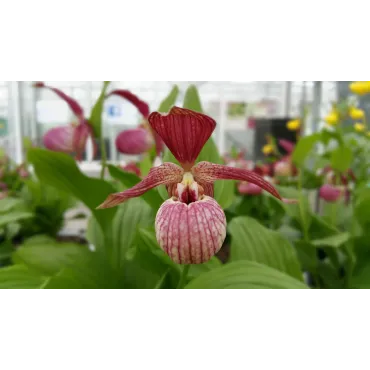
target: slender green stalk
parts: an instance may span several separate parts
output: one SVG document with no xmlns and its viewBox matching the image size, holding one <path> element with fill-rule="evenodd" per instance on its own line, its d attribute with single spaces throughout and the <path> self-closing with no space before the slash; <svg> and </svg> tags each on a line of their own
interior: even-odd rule
<svg viewBox="0 0 370 370">
<path fill-rule="evenodd" d="M 191 266 L 192 265 L 185 265 L 182 272 L 177 288 L 178 289 L 182 289 L 184 286 L 185 285 L 189 270 Z"/>
<path fill-rule="evenodd" d="M 101 169 L 100 178 L 103 179 L 104 179 L 107 159 L 107 155 L 106 150 L 105 143 L 104 139 L 103 130 L 101 130 L 100 142 L 101 150 Z"/>
<path fill-rule="evenodd" d="M 301 221 L 301 225 L 303 230 L 304 241 L 309 242 L 309 238 L 307 225 L 305 221 L 303 204 L 304 198 L 302 186 L 302 173 L 300 170 L 298 177 L 298 188 L 300 196 L 299 203 L 299 208 Z"/>
</svg>

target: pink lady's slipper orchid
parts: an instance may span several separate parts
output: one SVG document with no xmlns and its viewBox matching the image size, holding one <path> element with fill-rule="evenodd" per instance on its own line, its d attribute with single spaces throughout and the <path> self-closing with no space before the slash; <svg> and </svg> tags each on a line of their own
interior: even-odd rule
<svg viewBox="0 0 370 370">
<path fill-rule="evenodd" d="M 87 140 L 90 136 L 93 139 L 93 130 L 87 119 L 84 118 L 84 111 L 77 101 L 70 97 L 60 90 L 46 85 L 41 82 L 33 84 L 37 88 L 45 88 L 50 90 L 57 94 L 60 98 L 66 102 L 76 117 L 78 122 L 77 124 L 71 124 L 67 126 L 63 126 L 52 128 L 44 135 L 43 140 L 44 146 L 49 150 L 71 154 L 75 154 L 77 160 L 82 160 L 83 154 L 85 150 Z M 95 157 L 97 150 L 96 142 L 92 140 L 93 146 L 93 156 Z"/>
<path fill-rule="evenodd" d="M 117 150 L 123 154 L 136 155 L 146 152 L 155 144 L 157 156 L 160 156 L 164 148 L 163 141 L 156 132 L 151 129 L 151 127 L 146 123 L 150 113 L 150 109 L 148 104 L 129 91 L 127 90 L 122 90 L 118 89 L 110 92 L 107 97 L 116 95 L 128 101 L 136 107 L 143 117 L 144 121 L 139 128 L 135 129 L 126 130 L 122 132 L 117 136 L 116 143 Z"/>
<path fill-rule="evenodd" d="M 344 193 L 343 189 L 342 187 L 334 186 L 329 184 L 325 184 L 320 188 L 319 193 L 320 198 L 326 201 L 327 202 L 332 203 L 336 202 L 341 198 Z"/>
<path fill-rule="evenodd" d="M 170 199 L 164 202 L 158 211 L 155 223 L 157 240 L 160 246 L 174 262 L 181 264 L 198 264 L 205 263 L 220 250 L 226 236 L 226 218 L 223 210 L 214 198 L 214 181 L 221 179 L 245 181 L 256 184 L 276 197 L 281 199 L 276 189 L 252 171 L 206 162 L 195 163 L 197 158 L 203 147 L 210 137 L 216 126 L 216 122 L 208 116 L 186 109 L 173 107 L 168 114 L 152 113 L 148 120 L 152 128 L 163 140 L 166 145 L 180 164 L 166 163 L 151 169 L 147 177 L 132 188 L 120 193 L 110 195 L 99 208 L 108 208 L 113 207 L 131 198 L 140 196 L 149 190 L 160 185 L 166 185 Z"/>
<path fill-rule="evenodd" d="M 134 155 L 138 155 L 147 152 L 154 145 L 154 141 L 150 133 L 147 129 L 143 128 L 138 128 L 136 129 L 132 129 L 126 130 L 122 132 L 117 136 L 116 141 L 116 147 L 119 152 L 123 154 Z"/>
</svg>

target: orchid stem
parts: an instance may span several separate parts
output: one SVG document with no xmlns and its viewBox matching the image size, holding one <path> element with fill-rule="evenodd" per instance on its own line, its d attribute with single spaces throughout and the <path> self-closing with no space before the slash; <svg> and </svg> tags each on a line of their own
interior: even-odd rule
<svg viewBox="0 0 370 370">
<path fill-rule="evenodd" d="M 182 289 L 184 286 L 185 285 L 189 270 L 191 266 L 192 265 L 185 265 L 182 271 L 182 273 L 178 284 L 177 289 Z"/>
<path fill-rule="evenodd" d="M 103 132 L 102 132 L 100 137 L 101 155 L 101 170 L 100 177 L 103 181 L 104 180 L 105 174 L 106 164 L 107 160 L 107 156 L 105 144 Z"/>
</svg>

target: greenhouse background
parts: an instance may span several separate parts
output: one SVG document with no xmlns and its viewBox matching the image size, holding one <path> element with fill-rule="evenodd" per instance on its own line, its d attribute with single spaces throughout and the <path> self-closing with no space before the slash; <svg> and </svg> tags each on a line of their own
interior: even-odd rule
<svg viewBox="0 0 370 370">
<path fill-rule="evenodd" d="M 303 105 L 309 107 L 309 115 L 306 128 L 306 134 L 317 130 L 323 118 L 339 95 L 340 85 L 335 82 L 319 81 L 237 82 L 202 82 L 198 81 L 180 82 L 163 81 L 159 82 L 147 81 L 115 81 L 110 85 L 114 89 L 127 89 L 131 91 L 149 104 L 151 111 L 154 111 L 175 83 L 179 86 L 178 104 L 180 107 L 186 88 L 192 83 L 198 87 L 205 111 L 216 120 L 218 125 L 215 134 L 216 143 L 221 153 L 228 152 L 232 146 L 254 148 L 253 135 L 248 131 L 246 123 L 249 117 L 264 118 L 288 118 L 300 116 Z M 28 137 L 35 143 L 42 144 L 42 136 L 49 128 L 73 122 L 73 115 L 67 105 L 49 90 L 35 90 L 30 82 L 13 81 L 9 82 L 2 81 L 0 87 L 0 118 L 3 122 L 0 139 L 10 156 L 20 163 L 22 159 L 22 137 Z M 111 97 L 105 104 L 103 120 L 105 137 L 109 160 L 115 161 L 128 159 L 119 155 L 114 144 L 115 137 L 119 131 L 136 126 L 141 117 L 133 105 L 117 97 Z M 80 103 L 88 115 L 103 86 L 101 81 L 45 81 L 46 84 L 60 88 Z M 98 166 L 98 161 L 94 162 L 92 155 L 92 145 L 87 148 L 85 160 L 82 164 L 83 169 L 95 171 Z M 241 114 L 235 116 L 229 115 L 228 106 L 233 103 L 242 103 L 247 104 Z M 255 154 L 249 150 L 249 156 Z"/>
</svg>

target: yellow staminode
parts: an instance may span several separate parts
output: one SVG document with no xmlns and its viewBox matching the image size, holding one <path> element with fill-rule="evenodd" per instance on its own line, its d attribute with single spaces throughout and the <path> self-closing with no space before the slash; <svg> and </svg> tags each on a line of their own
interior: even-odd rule
<svg viewBox="0 0 370 370">
<path fill-rule="evenodd" d="M 365 112 L 363 110 L 353 107 L 351 107 L 349 112 L 352 119 L 356 120 L 363 119 L 365 116 Z"/>
<path fill-rule="evenodd" d="M 290 120 L 287 124 L 287 128 L 291 131 L 296 131 L 300 129 L 301 125 L 301 121 L 298 119 L 294 120 Z"/>
<path fill-rule="evenodd" d="M 188 186 L 194 183 L 194 179 L 192 174 L 188 172 L 185 172 L 183 176 L 182 183 L 183 185 Z"/>
<path fill-rule="evenodd" d="M 361 123 L 356 123 L 354 126 L 354 127 L 357 132 L 361 132 L 361 133 L 366 131 L 366 127 L 365 124 Z"/>
<path fill-rule="evenodd" d="M 370 81 L 358 81 L 351 83 L 349 87 L 352 93 L 359 95 L 365 95 L 370 93 Z"/>
<path fill-rule="evenodd" d="M 262 152 L 266 155 L 268 155 L 272 153 L 273 153 L 274 149 L 273 145 L 269 144 L 265 145 L 262 149 Z"/>
<path fill-rule="evenodd" d="M 337 125 L 339 121 L 339 116 L 337 112 L 332 112 L 327 116 L 325 118 L 325 122 L 330 125 Z"/>
</svg>

